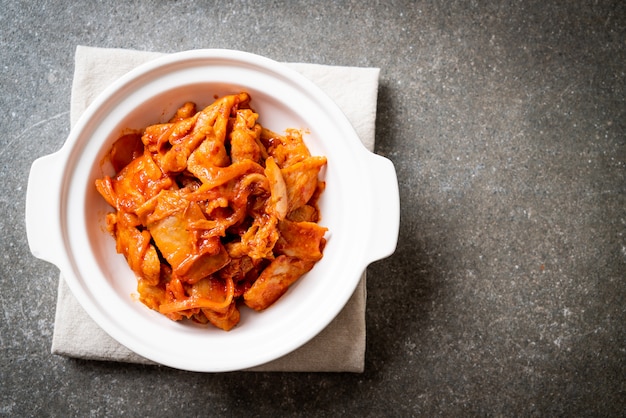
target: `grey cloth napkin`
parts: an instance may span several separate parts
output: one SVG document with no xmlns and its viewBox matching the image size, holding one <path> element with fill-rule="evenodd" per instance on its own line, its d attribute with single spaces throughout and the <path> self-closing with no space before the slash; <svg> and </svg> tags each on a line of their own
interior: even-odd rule
<svg viewBox="0 0 626 418">
<path fill-rule="evenodd" d="M 320 334 L 298 349 L 278 359 L 247 370 L 253 371 L 350 372 L 362 372 L 364 368 L 366 329 L 365 324 L 366 280 L 364 273 L 352 297 L 342 311 Z M 286 65 L 296 70 L 315 83 L 335 101 L 347 116 L 365 146 L 371 151 L 374 147 L 375 123 L 379 68 L 345 67 L 298 63 L 287 63 Z M 52 345 L 52 354 L 85 359 L 152 364 L 152 362 L 138 355 L 119 343 L 102 330 L 84 311 L 61 276 L 59 281 L 55 323 Z M 151 52 L 78 46 L 75 55 L 75 70 L 72 88 L 71 107 L 71 126 L 75 124 L 83 112 L 102 90 L 119 77 L 139 65 L 164 54 Z"/>
</svg>

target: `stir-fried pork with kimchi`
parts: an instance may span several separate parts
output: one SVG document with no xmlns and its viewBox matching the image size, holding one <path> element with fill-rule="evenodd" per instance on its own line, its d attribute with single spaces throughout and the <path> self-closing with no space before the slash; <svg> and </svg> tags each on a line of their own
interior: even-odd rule
<svg viewBox="0 0 626 418">
<path fill-rule="evenodd" d="M 188 318 L 202 324 L 210 323 L 224 330 L 230 330 L 240 321 L 239 307 L 244 304 L 258 312 L 266 309 L 281 297 L 295 281 L 310 270 L 323 256 L 326 228 L 319 225 L 320 214 L 317 202 L 326 185 L 320 179 L 320 172 L 326 164 L 326 158 L 311 155 L 298 130 L 289 130 L 279 135 L 264 128 L 258 121 L 259 115 L 250 107 L 250 95 L 243 93 L 220 98 L 199 112 L 194 103 L 186 103 L 178 109 L 169 122 L 146 127 L 142 132 L 125 135 L 114 143 L 108 156 L 117 174 L 96 180 L 96 189 L 115 210 L 106 216 L 107 228 L 115 239 L 117 253 L 122 253 L 137 278 L 137 290 L 140 302 L 173 320 Z"/>
</svg>

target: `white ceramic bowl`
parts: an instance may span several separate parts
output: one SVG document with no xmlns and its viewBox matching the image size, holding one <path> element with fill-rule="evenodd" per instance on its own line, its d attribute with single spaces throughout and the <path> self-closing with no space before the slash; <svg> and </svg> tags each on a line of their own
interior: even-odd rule
<svg viewBox="0 0 626 418">
<path fill-rule="evenodd" d="M 225 50 L 196 50 L 171 55 L 146 63 L 121 78 L 99 96 L 78 121 L 61 150 L 36 160 L 31 167 L 26 206 L 26 220 L 28 239 L 33 254 L 58 266 L 76 298 L 98 325 L 119 342 L 145 358 L 179 369 L 212 372 L 238 370 L 259 365 L 291 352 L 311 339 L 328 325 L 349 300 L 367 264 L 392 254 L 396 247 L 399 223 L 399 199 L 395 169 L 390 161 L 365 149 L 347 119 L 333 101 L 311 82 L 296 72 L 272 60 L 244 52 Z M 123 256 L 116 253 L 113 239 L 104 229 L 104 215 L 111 210 L 95 190 L 94 180 L 112 169 L 101 164 L 113 141 L 126 129 L 137 129 L 165 120 L 185 101 L 194 101 L 201 107 L 213 101 L 214 96 L 249 91 L 262 125 L 278 132 L 291 128 L 306 128 L 310 133 L 304 138 L 312 153 L 329 157 L 324 174 L 327 186 L 320 202 L 323 225 L 330 229 L 323 259 L 270 308 L 259 314 L 242 307 L 240 324 L 229 332 L 184 322 L 173 322 L 130 297 L 136 290 L 136 281 Z"/>
</svg>

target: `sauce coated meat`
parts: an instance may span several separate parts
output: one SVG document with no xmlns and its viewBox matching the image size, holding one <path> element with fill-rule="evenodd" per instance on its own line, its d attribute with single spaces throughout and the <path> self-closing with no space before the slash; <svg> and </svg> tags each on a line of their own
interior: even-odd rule
<svg viewBox="0 0 626 418">
<path fill-rule="evenodd" d="M 137 278 L 137 290 L 140 302 L 173 320 L 189 319 L 204 324 L 209 323 L 224 330 L 231 330 L 239 321 L 241 304 L 260 312 L 270 306 L 284 294 L 293 283 L 310 270 L 323 256 L 326 228 L 319 225 L 320 215 L 317 202 L 326 185 L 318 177 L 327 158 L 311 155 L 299 131 L 291 129 L 281 136 L 266 129 L 258 123 L 259 116 L 250 106 L 250 97 L 247 92 L 223 97 L 198 112 L 194 103 L 186 103 L 178 109 L 169 122 L 146 127 L 141 133 L 124 135 L 113 145 L 109 157 L 117 174 L 96 180 L 96 189 L 114 210 L 106 217 L 107 227 L 115 239 L 117 252 L 123 254 Z"/>
</svg>

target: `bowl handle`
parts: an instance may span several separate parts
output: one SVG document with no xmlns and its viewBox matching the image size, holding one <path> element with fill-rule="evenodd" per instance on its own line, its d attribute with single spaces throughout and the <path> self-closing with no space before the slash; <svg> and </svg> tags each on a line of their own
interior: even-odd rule
<svg viewBox="0 0 626 418">
<path fill-rule="evenodd" d="M 396 249 L 399 231 L 400 209 L 399 191 L 396 172 L 391 160 L 376 154 L 370 153 L 369 164 L 370 181 L 372 193 L 372 206 L 371 244 L 368 249 L 367 259 L 373 262 L 390 256 Z"/>
<path fill-rule="evenodd" d="M 60 151 L 40 158 L 34 161 L 30 171 L 26 196 L 25 218 L 27 237 L 30 249 L 34 256 L 41 259 L 58 265 L 64 247 L 61 239 L 60 198 L 60 185 L 63 166 L 60 162 Z"/>
</svg>

